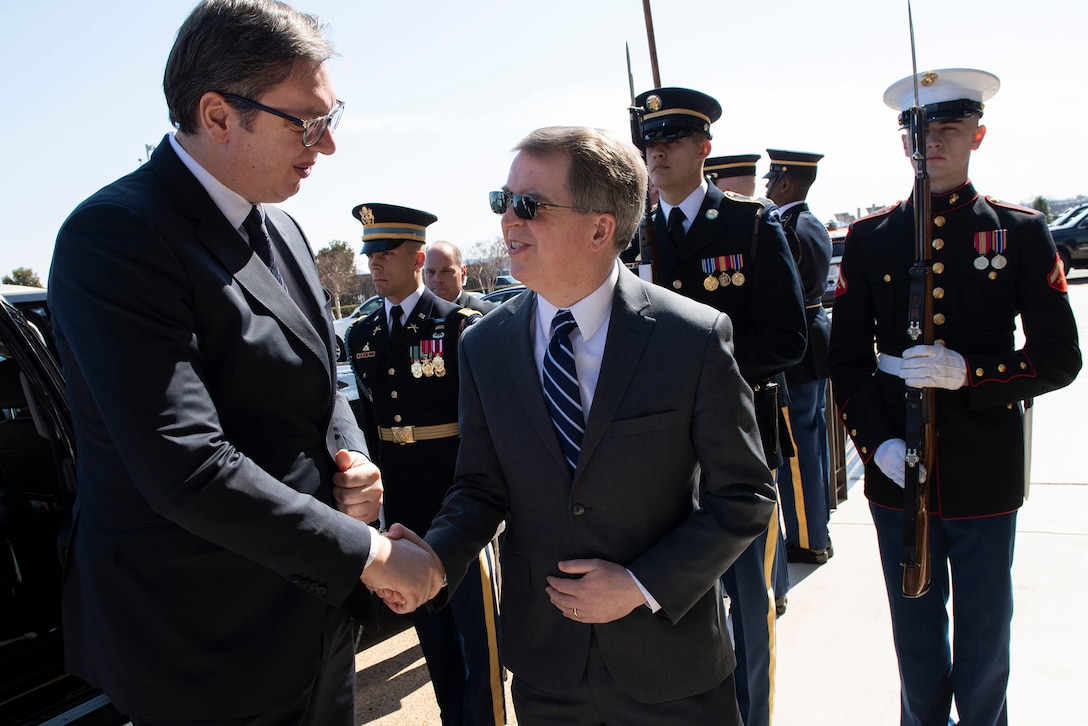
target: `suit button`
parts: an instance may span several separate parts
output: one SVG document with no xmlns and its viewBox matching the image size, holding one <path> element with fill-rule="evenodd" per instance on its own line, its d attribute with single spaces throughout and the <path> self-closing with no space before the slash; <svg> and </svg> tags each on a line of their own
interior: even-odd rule
<svg viewBox="0 0 1088 726">
<path fill-rule="evenodd" d="M 294 584 L 297 584 L 301 583 L 301 578 L 298 576 L 292 576 L 290 581 Z"/>
<path fill-rule="evenodd" d="M 678 280 L 674 280 L 672 284 L 673 288 L 678 290 L 682 288 L 682 283 L 681 281 L 677 279 Z"/>
<path fill-rule="evenodd" d="M 399 395 L 397 391 L 391 391 L 390 394 L 390 398 L 392 399 L 396 399 L 400 396 Z"/>
<path fill-rule="evenodd" d="M 403 422 L 402 421 L 402 416 L 398 414 L 394 416 L 394 422 L 399 423 Z"/>
<path fill-rule="evenodd" d="M 975 376 L 981 378 L 984 374 L 984 369 L 980 367 L 975 370 Z"/>
<path fill-rule="evenodd" d="M 323 596 L 328 593 L 327 592 L 327 588 L 323 586 L 318 586 L 315 591 L 317 595 L 319 595 Z"/>
<path fill-rule="evenodd" d="M 1019 365 L 1021 369 L 1022 370 L 1026 370 L 1027 366 L 1025 362 L 1021 362 Z"/>
<path fill-rule="evenodd" d="M 938 216 L 934 218 L 934 224 L 938 227 L 942 227 L 946 224 L 946 219 L 942 216 L 938 215 Z"/>
<path fill-rule="evenodd" d="M 888 274 L 883 275 L 883 281 L 886 283 L 891 282 L 892 277 Z"/>
<path fill-rule="evenodd" d="M 857 431 L 856 429 L 851 429 L 850 434 L 852 437 L 856 437 L 858 432 Z"/>
<path fill-rule="evenodd" d="M 932 294 L 935 299 L 943 299 L 945 292 L 942 287 L 937 287 L 933 289 Z"/>
<path fill-rule="evenodd" d="M 939 345 L 944 346 L 946 342 L 942 339 L 935 339 L 934 341 L 934 345 Z"/>
<path fill-rule="evenodd" d="M 1007 369 L 1006 365 L 1004 364 L 999 364 L 998 369 L 999 373 L 1005 373 Z"/>
<path fill-rule="evenodd" d="M 942 274 L 944 270 L 944 263 L 937 262 L 932 265 L 932 269 L 934 274 Z"/>
<path fill-rule="evenodd" d="M 584 506 L 580 504 L 574 504 L 571 510 L 575 516 L 579 516 L 584 514 L 585 510 Z"/>
<path fill-rule="evenodd" d="M 395 369 L 393 368 L 389 368 L 387 372 L 389 373 L 387 374 L 391 376 L 395 375 Z"/>
<path fill-rule="evenodd" d="M 861 449 L 861 453 L 863 454 L 867 454 L 868 450 L 866 446 L 865 448 L 864 445 Z"/>
<path fill-rule="evenodd" d="M 943 239 L 939 238 L 932 239 L 932 245 L 935 250 L 939 250 L 943 249 L 945 243 Z"/>
<path fill-rule="evenodd" d="M 935 325 L 942 325 L 946 323 L 946 319 L 943 313 L 938 313 L 933 316 L 933 321 Z"/>
</svg>

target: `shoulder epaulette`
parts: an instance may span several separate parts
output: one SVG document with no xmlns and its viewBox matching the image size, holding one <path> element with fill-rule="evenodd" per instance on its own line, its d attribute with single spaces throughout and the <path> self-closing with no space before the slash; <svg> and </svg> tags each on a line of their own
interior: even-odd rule
<svg viewBox="0 0 1088 726">
<path fill-rule="evenodd" d="M 764 198 L 752 197 L 736 193 L 732 191 L 724 191 L 723 194 L 726 199 L 734 202 L 755 204 L 764 207 L 773 203 L 769 200 Z"/>
<path fill-rule="evenodd" d="M 992 196 L 986 195 L 985 200 L 992 205 L 1015 211 L 1023 212 L 1031 215 L 1042 214 L 1039 210 L 1005 201 L 1004 201 Z"/>
<path fill-rule="evenodd" d="M 482 316 L 483 314 L 481 311 L 470 308 L 464 307 L 457 310 L 458 314 L 466 318 L 472 318 Z"/>
<path fill-rule="evenodd" d="M 861 222 L 865 222 L 879 218 L 887 215 L 905 203 L 901 200 L 880 209 L 857 220 L 851 224 L 856 224 Z"/>
</svg>

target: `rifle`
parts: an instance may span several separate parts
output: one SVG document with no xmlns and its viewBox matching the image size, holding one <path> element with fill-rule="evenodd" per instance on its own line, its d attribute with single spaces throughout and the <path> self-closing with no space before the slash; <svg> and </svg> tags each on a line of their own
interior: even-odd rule
<svg viewBox="0 0 1088 726">
<path fill-rule="evenodd" d="M 928 518 L 929 482 L 920 482 L 920 466 L 924 466 L 929 477 L 933 477 L 936 442 L 934 395 L 933 388 L 919 389 L 908 386 L 906 391 L 905 466 L 903 545 L 903 595 L 910 598 L 920 597 L 928 592 L 931 578 Z M 934 339 L 932 294 L 933 284 L 931 264 L 931 196 L 926 160 L 926 108 L 920 104 L 913 22 L 908 0 L 915 102 L 910 111 L 909 131 L 912 144 L 912 159 L 915 165 L 914 212 L 915 261 L 910 270 L 910 289 L 907 332 L 912 341 L 931 345 Z"/>
<path fill-rule="evenodd" d="M 658 262 L 656 235 L 652 213 L 654 208 L 648 185 L 644 208 L 643 220 L 638 229 L 640 257 L 639 275 L 645 279 L 651 282 L 656 282 L 658 278 L 657 270 Z M 632 142 L 640 151 L 645 161 L 646 147 L 643 126 L 643 119 L 646 109 L 635 105 L 635 97 L 629 47 L 627 47 L 627 63 L 631 104 L 629 108 Z"/>
</svg>

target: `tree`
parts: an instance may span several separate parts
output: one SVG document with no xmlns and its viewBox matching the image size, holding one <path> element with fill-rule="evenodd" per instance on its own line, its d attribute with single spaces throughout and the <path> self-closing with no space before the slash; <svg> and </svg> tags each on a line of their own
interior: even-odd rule
<svg viewBox="0 0 1088 726">
<path fill-rule="evenodd" d="M 358 284 L 354 250 L 348 243 L 334 239 L 329 245 L 316 253 L 316 265 L 321 283 L 331 296 L 337 319 L 341 317 L 340 307 L 342 298 L 353 295 L 358 297 Z"/>
<path fill-rule="evenodd" d="M 1037 196 L 1033 201 L 1031 206 L 1036 210 L 1042 212 L 1049 219 L 1051 218 L 1049 201 L 1044 196 Z"/>
<path fill-rule="evenodd" d="M 480 251 L 480 257 L 468 264 L 468 274 L 467 287 L 488 292 L 495 290 L 495 278 L 509 269 L 509 259 L 505 243 L 502 237 L 497 236 L 487 241 L 475 243 L 474 248 Z"/>
<path fill-rule="evenodd" d="M 14 269 L 10 275 L 3 276 L 0 280 L 3 284 L 20 285 L 34 287 L 42 287 L 42 284 L 37 274 L 30 268 L 20 267 Z"/>
</svg>

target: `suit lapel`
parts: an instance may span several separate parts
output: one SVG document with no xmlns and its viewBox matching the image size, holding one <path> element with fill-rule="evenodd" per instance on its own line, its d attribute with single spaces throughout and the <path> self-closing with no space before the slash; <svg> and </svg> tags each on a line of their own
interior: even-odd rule
<svg viewBox="0 0 1088 726">
<path fill-rule="evenodd" d="M 303 342 L 332 376 L 332 364 L 329 347 L 297 304 L 269 273 L 267 268 L 242 237 L 229 223 L 201 185 L 177 156 L 165 137 L 151 158 L 156 174 L 171 191 L 171 197 L 179 214 L 194 221 L 196 239 L 235 279 L 243 288 L 287 329 Z"/>
<path fill-rule="evenodd" d="M 621 270 L 614 297 L 600 373 L 587 423 L 579 458 L 579 465 L 575 480 L 593 454 L 614 419 L 620 404 L 628 391 L 655 323 L 654 319 L 642 314 L 648 303 L 648 298 L 634 275 L 625 270 Z"/>
<path fill-rule="evenodd" d="M 510 377 L 515 383 L 515 388 L 526 416 L 543 443 L 544 447 L 563 471 L 568 471 L 568 467 L 559 444 L 557 435 L 544 398 L 540 375 L 535 358 L 532 334 L 535 327 L 536 293 L 527 291 L 503 307 L 510 312 L 500 325 L 500 334 L 504 356 Z"/>
</svg>

